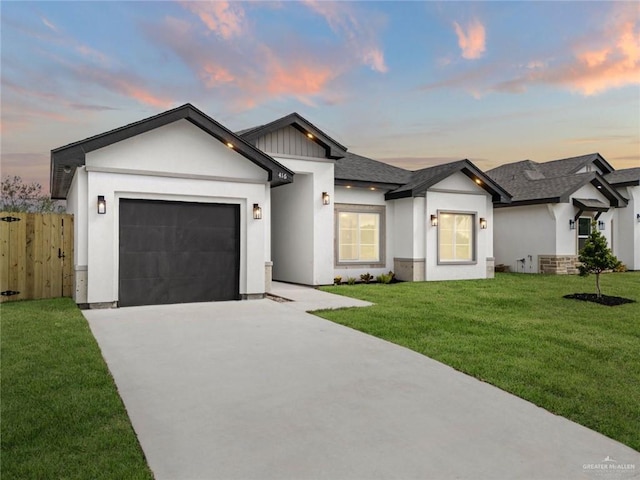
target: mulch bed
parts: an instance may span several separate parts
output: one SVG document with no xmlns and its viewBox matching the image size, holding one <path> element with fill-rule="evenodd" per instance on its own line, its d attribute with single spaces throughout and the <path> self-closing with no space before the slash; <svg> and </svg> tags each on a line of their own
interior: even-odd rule
<svg viewBox="0 0 640 480">
<path fill-rule="evenodd" d="M 629 303 L 635 303 L 635 300 L 633 300 L 621 297 L 602 295 L 599 299 L 595 293 L 574 293 L 576 294 L 565 295 L 563 298 L 573 299 L 592 302 L 607 306 L 615 306 L 624 304 Z"/>
</svg>

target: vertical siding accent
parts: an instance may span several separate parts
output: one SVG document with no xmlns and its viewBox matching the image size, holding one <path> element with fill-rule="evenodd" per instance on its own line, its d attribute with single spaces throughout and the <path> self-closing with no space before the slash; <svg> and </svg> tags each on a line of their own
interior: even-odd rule
<svg viewBox="0 0 640 480">
<path fill-rule="evenodd" d="M 266 134 L 255 141 L 256 147 L 265 152 L 269 153 L 322 158 L 326 156 L 324 148 L 308 138 L 302 133 L 293 127 L 289 126 Z"/>
</svg>

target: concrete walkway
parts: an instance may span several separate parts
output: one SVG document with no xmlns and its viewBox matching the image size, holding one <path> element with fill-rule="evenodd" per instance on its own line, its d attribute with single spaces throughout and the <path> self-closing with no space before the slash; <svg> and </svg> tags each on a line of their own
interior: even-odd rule
<svg viewBox="0 0 640 480">
<path fill-rule="evenodd" d="M 150 466 L 157 479 L 297 479 L 476 479 L 594 479 L 605 480 L 639 478 L 640 454 L 612 440 L 414 352 L 300 311 L 289 304 L 265 300 L 174 305 L 84 311 L 117 385 Z M 634 465 L 634 470 L 604 471 L 602 465 Z"/>
</svg>

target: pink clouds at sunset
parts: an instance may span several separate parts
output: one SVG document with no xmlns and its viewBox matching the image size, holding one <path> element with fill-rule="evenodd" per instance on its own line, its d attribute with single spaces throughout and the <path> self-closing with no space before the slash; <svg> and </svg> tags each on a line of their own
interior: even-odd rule
<svg viewBox="0 0 640 480">
<path fill-rule="evenodd" d="M 281 1 L 234 1 L 54 2 L 0 2 L 1 86 L 2 170 L 17 172 L 22 161 L 30 176 L 39 171 L 46 186 L 50 149 L 127 124 L 189 102 L 233 130 L 263 123 L 297 111 L 355 152 L 375 158 L 400 159 L 415 168 L 457 158 L 474 158 L 484 167 L 524 158 L 540 161 L 598 151 L 618 168 L 640 165 L 640 12 L 637 2 L 616 1 L 566 2 L 349 2 L 325 0 Z M 41 161 L 37 169 L 26 165 Z"/>
<path fill-rule="evenodd" d="M 346 41 L 349 48 L 363 64 L 369 66 L 372 70 L 382 73 L 386 73 L 388 69 L 384 59 L 384 54 L 377 42 L 377 29 L 381 27 L 381 20 L 372 15 L 364 16 L 350 3 L 344 2 L 335 2 L 316 0 L 306 0 L 302 2 L 313 11 L 323 16 L 333 31 Z"/>
<path fill-rule="evenodd" d="M 486 38 L 485 29 L 484 25 L 478 20 L 474 18 L 464 29 L 459 23 L 455 22 L 453 24 L 458 40 L 458 44 L 462 52 L 462 57 L 466 59 L 477 59 L 484 55 Z"/>
<path fill-rule="evenodd" d="M 232 2 L 215 0 L 201 1 L 194 1 L 184 0 L 179 2 L 184 8 L 198 16 L 208 29 L 225 39 L 240 35 L 243 31 L 243 25 L 244 11 L 239 2 Z"/>
</svg>

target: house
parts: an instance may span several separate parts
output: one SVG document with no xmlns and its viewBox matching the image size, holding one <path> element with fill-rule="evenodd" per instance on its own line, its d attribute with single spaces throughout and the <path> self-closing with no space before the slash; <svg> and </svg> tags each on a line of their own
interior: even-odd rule
<svg viewBox="0 0 640 480">
<path fill-rule="evenodd" d="M 543 273 L 560 274 L 577 273 L 578 253 L 589 235 L 592 221 L 596 221 L 599 229 L 613 247 L 614 254 L 624 261 L 630 269 L 639 269 L 638 254 L 640 232 L 633 211 L 638 208 L 638 168 L 628 171 L 617 171 L 598 153 L 540 163 L 527 160 L 503 165 L 488 171 L 487 175 L 502 186 L 513 195 L 510 203 L 496 204 L 494 215 L 495 226 L 494 245 L 496 263 L 510 266 L 513 271 L 529 273 Z"/>
<path fill-rule="evenodd" d="M 336 276 L 359 278 L 362 273 L 378 274 L 394 271 L 399 279 L 408 281 L 489 278 L 493 276 L 494 204 L 507 205 L 511 196 L 498 184 L 469 161 L 463 160 L 412 172 L 348 152 L 347 148 L 295 112 L 270 123 L 234 133 L 189 104 L 146 119 L 51 151 L 51 197 L 67 200 L 67 211 L 75 215 L 75 302 L 87 306 L 118 306 L 259 298 L 269 291 L 271 279 L 307 285 L 331 284 Z"/>
</svg>

